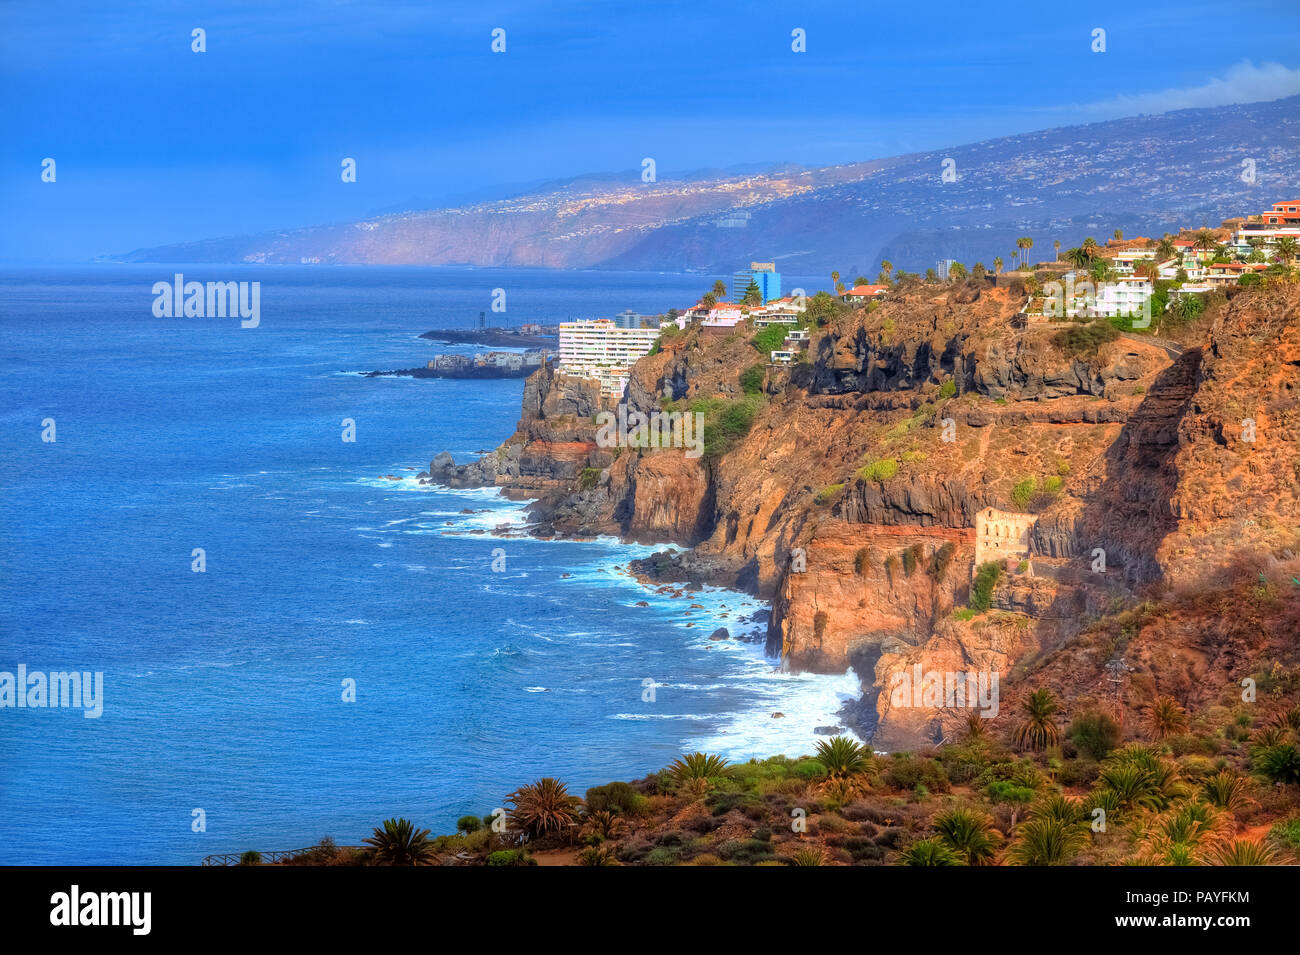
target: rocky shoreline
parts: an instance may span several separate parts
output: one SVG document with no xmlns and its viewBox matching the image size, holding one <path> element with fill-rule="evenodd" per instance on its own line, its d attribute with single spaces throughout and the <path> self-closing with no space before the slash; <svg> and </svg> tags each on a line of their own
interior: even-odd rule
<svg viewBox="0 0 1300 955">
<path fill-rule="evenodd" d="M 526 379 L 517 430 L 494 451 L 462 465 L 442 451 L 420 479 L 454 488 L 495 487 L 512 500 L 528 500 L 529 533 L 545 538 L 611 537 L 665 548 L 634 563 L 633 571 L 653 586 L 726 586 L 770 603 L 766 649 L 792 671 L 859 674 L 864 692 L 858 724 L 874 731 L 873 744 L 916 749 L 954 733 L 954 714 L 892 707 L 886 692 L 891 676 L 918 664 L 943 672 L 980 668 L 1019 678 L 1067 650 L 1104 616 L 1224 574 L 1242 561 L 1285 552 L 1300 525 L 1298 431 L 1287 390 L 1300 362 L 1300 291 L 1290 284 L 1217 296 L 1194 325 L 1180 330 L 1181 354 L 1135 336 L 1120 336 L 1079 352 L 1058 328 L 1016 326 L 1025 291 L 970 282 L 927 285 L 911 281 L 876 309 L 839 310 L 815 325 L 806 360 L 786 367 L 765 366 L 745 330 L 711 339 L 690 328 L 635 364 L 623 399 L 630 411 L 699 410 L 707 416 L 705 455 L 692 460 L 679 449 L 608 448 L 597 442 L 596 414 L 617 409 L 593 384 L 545 367 Z M 1027 530 L 976 607 L 971 607 L 978 556 L 977 518 L 987 509 L 1012 515 Z M 1107 653 L 1062 672 L 1054 688 L 1064 699 L 1104 697 L 1110 690 Z M 1178 677 L 1148 662 L 1147 689 Z M 1240 420 L 1250 417 L 1267 440 L 1242 439 Z M 1206 697 L 1201 680 L 1179 691 Z M 1227 662 L 1197 663 L 1218 673 Z"/>
</svg>

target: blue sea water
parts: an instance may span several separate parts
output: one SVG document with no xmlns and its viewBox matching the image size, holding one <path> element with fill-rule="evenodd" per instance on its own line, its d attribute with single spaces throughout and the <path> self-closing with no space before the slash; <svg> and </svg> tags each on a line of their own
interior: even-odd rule
<svg viewBox="0 0 1300 955">
<path fill-rule="evenodd" d="M 744 634 L 762 627 L 736 623 L 763 606 L 747 595 L 710 589 L 683 600 L 657 594 L 629 578 L 626 562 L 653 549 L 608 541 L 541 541 L 518 535 L 524 507 L 490 491 L 420 487 L 413 478 L 443 448 L 465 461 L 509 436 L 518 417 L 522 382 L 365 379 L 357 371 L 422 365 L 435 352 L 458 350 L 417 338 L 428 328 L 472 325 L 495 287 L 507 288 L 511 324 L 681 307 L 713 281 L 703 276 L 439 269 L 103 266 L 72 269 L 0 271 L 0 671 L 103 671 L 103 714 L 90 720 L 77 710 L 0 708 L 0 864 L 196 863 L 208 853 L 295 848 L 328 836 L 354 845 L 384 818 L 403 815 L 436 832 L 452 831 L 458 815 L 489 813 L 516 785 L 553 774 L 579 794 L 591 785 L 653 772 L 683 752 L 702 748 L 735 758 L 802 753 L 857 688 L 856 678 L 782 674 L 758 644 L 707 639 L 719 625 Z M 261 325 L 244 330 L 236 319 L 154 318 L 150 288 L 176 271 L 193 280 L 261 281 Z M 345 417 L 356 421 L 355 443 L 341 440 Z M 193 549 L 205 551 L 206 573 L 192 571 Z M 56 441 L 40 439 L 46 418 L 55 421 Z M 343 701 L 346 680 L 355 680 L 356 702 Z M 646 679 L 657 682 L 653 702 L 642 699 Z M 207 831 L 194 832 L 195 810 L 202 810 Z M 491 569 L 499 547 L 506 567 Z"/>
</svg>

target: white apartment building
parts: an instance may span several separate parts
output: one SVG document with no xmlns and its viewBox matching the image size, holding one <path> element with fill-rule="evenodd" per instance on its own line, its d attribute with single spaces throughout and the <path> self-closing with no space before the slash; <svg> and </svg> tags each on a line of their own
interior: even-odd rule
<svg viewBox="0 0 1300 955">
<path fill-rule="evenodd" d="M 1149 307 L 1148 303 L 1153 293 L 1153 285 L 1144 277 L 1120 278 L 1115 281 L 1100 283 L 1097 289 L 1094 313 L 1106 317 L 1130 317 L 1141 316 Z"/>
<path fill-rule="evenodd" d="M 603 394 L 621 396 L 625 388 L 631 366 L 640 358 L 649 353 L 660 334 L 659 329 L 633 328 L 622 328 L 608 318 L 584 321 L 565 322 L 559 324 L 558 366 L 561 371 L 574 375 L 598 380 Z"/>
</svg>

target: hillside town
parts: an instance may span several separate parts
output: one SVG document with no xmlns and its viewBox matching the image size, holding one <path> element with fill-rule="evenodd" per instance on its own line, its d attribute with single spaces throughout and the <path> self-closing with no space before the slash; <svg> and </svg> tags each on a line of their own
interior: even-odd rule
<svg viewBox="0 0 1300 955">
<path fill-rule="evenodd" d="M 1088 237 L 1077 247 L 1064 250 L 1055 242 L 1056 259 L 1029 265 L 1030 238 L 1018 240 L 1014 259 L 1025 263 L 1005 273 L 1001 257 L 994 260 L 992 271 L 979 261 L 969 268 L 949 258 L 921 277 L 924 281 L 953 281 L 970 277 L 1001 285 L 1021 282 L 1028 299 L 1018 318 L 1021 325 L 1107 319 L 1126 331 L 1159 331 L 1161 315 L 1177 308 L 1185 314 L 1203 307 L 1203 296 L 1226 286 L 1258 284 L 1271 271 L 1288 269 L 1300 250 L 1300 200 L 1279 201 L 1260 214 L 1224 221 L 1218 229 L 1183 230 L 1176 236 L 1124 238 L 1120 229 L 1103 245 Z M 782 296 L 781 276 L 772 262 L 753 262 L 734 273 L 729 287 L 721 279 L 695 303 L 655 318 L 626 311 L 614 319 L 596 319 L 559 323 L 558 368 L 568 374 L 598 380 L 604 396 L 622 396 L 633 363 L 654 350 L 657 342 L 697 325 L 705 337 L 725 337 L 743 328 L 760 334 L 771 366 L 797 362 L 810 341 L 807 323 L 809 307 L 868 306 L 885 299 L 909 274 L 885 261 L 875 284 L 860 276 L 849 287 L 833 272 L 834 294 L 796 289 Z"/>
</svg>

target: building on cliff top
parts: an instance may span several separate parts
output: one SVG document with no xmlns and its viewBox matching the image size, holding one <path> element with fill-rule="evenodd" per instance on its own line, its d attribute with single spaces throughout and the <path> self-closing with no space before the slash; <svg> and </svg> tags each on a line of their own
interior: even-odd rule
<svg viewBox="0 0 1300 955">
<path fill-rule="evenodd" d="M 658 328 L 622 328 L 606 318 L 597 320 L 565 322 L 559 325 L 558 368 L 562 371 L 575 376 L 599 380 L 601 393 L 614 396 L 622 396 L 631 367 L 637 360 L 650 352 L 660 333 Z"/>
</svg>

